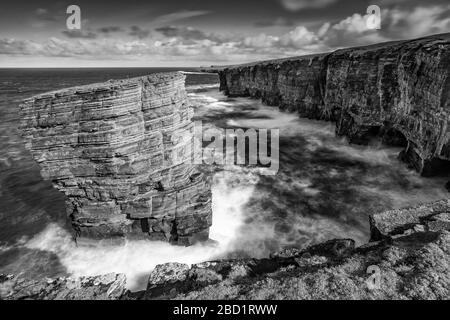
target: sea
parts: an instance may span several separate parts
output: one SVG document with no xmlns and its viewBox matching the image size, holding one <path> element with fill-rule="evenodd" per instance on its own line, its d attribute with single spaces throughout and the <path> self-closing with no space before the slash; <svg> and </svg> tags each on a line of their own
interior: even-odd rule
<svg viewBox="0 0 450 320">
<path fill-rule="evenodd" d="M 126 274 L 128 288 L 133 291 L 145 289 L 149 273 L 158 264 L 170 262 L 193 263 L 223 258 L 264 258 L 277 251 L 293 247 L 299 248 L 335 238 L 351 238 L 361 245 L 369 239 L 368 216 L 373 213 L 432 201 L 447 197 L 444 178 L 424 178 L 409 169 L 396 158 L 401 149 L 383 146 L 378 140 L 367 146 L 350 145 L 345 138 L 336 137 L 333 123 L 299 118 L 297 114 L 279 111 L 276 107 L 265 106 L 258 100 L 246 98 L 229 98 L 219 91 L 218 76 L 184 68 L 116 68 L 112 69 L 0 69 L 0 274 L 19 274 L 32 279 L 66 276 L 90 276 L 113 272 Z M 133 77 L 167 71 L 183 71 L 187 74 L 186 85 L 189 99 L 195 111 L 194 120 L 202 121 L 204 128 L 280 129 L 279 168 L 277 175 L 267 175 L 257 166 L 238 165 L 215 168 L 212 189 L 213 223 L 209 233 L 212 241 L 188 247 L 173 246 L 167 243 L 138 240 L 116 243 L 100 241 L 86 245 L 78 245 L 73 241 L 64 206 L 64 195 L 52 187 L 51 182 L 42 179 L 39 167 L 25 148 L 18 128 L 19 120 L 18 107 L 22 100 L 33 95 L 66 87 Z"/>
</svg>

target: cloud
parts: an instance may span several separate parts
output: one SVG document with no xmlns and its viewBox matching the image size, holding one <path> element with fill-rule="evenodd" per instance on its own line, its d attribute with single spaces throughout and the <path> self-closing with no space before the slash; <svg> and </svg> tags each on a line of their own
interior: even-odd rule
<svg viewBox="0 0 450 320">
<path fill-rule="evenodd" d="M 336 0 L 279 0 L 284 8 L 290 11 L 299 11 L 303 9 L 307 9 L 311 8 L 316 9 L 325 7 L 338 1 Z"/>
<path fill-rule="evenodd" d="M 65 30 L 61 32 L 66 36 L 70 38 L 78 38 L 91 39 L 95 39 L 99 36 L 97 34 L 91 31 L 81 29 L 83 30 Z"/>
<path fill-rule="evenodd" d="M 150 36 L 150 30 L 144 29 L 138 26 L 131 26 L 130 29 L 129 35 L 136 37 L 140 39 L 144 39 Z"/>
<path fill-rule="evenodd" d="M 243 41 L 243 45 L 246 47 L 262 48 L 273 47 L 279 40 L 279 38 L 274 36 L 263 34 L 258 34 L 260 35 L 250 37 L 246 37 Z"/>
<path fill-rule="evenodd" d="M 203 10 L 183 10 L 181 11 L 175 12 L 163 15 L 160 16 L 155 18 L 152 22 L 157 25 L 160 24 L 167 24 L 173 22 L 187 19 L 204 15 L 211 13 L 211 11 Z"/>
<path fill-rule="evenodd" d="M 355 14 L 335 24 L 329 28 L 322 38 L 325 43 L 331 48 L 347 46 L 362 45 L 370 44 L 385 41 L 415 38 L 431 34 L 447 32 L 450 30 L 450 5 L 423 6 L 407 9 L 395 8 L 382 10 L 381 15 L 381 30 L 368 30 L 366 26 L 367 15 L 363 16 L 359 14 Z"/>
<path fill-rule="evenodd" d="M 37 8 L 34 12 L 34 16 L 31 21 L 32 21 L 33 28 L 34 27 L 41 28 L 54 24 L 55 22 L 62 21 L 63 18 L 62 18 L 61 14 L 45 8 Z"/>
<path fill-rule="evenodd" d="M 52 22 L 57 21 L 55 15 L 51 14 L 49 10 L 44 8 L 39 8 L 35 10 L 36 19 L 40 21 Z"/>
<path fill-rule="evenodd" d="M 39 46 L 36 44 L 35 46 L 32 41 L 28 40 L 17 40 L 13 38 L 7 38 L 3 39 L 0 39 L 0 54 L 7 55 L 5 54 L 16 55 L 25 55 L 32 54 L 38 51 Z"/>
<path fill-rule="evenodd" d="M 287 27 L 291 27 L 295 26 L 295 22 L 293 20 L 281 17 L 277 17 L 279 18 L 274 19 L 258 21 L 253 24 L 257 27 L 269 27 L 278 26 Z"/>
<path fill-rule="evenodd" d="M 311 53 L 329 51 L 344 47 L 364 45 L 393 40 L 415 38 L 435 33 L 441 33 L 450 31 L 450 5 L 438 5 L 434 6 L 421 6 L 410 9 L 393 8 L 383 10 L 381 16 L 381 30 L 371 30 L 367 28 L 367 20 L 369 15 L 354 14 L 334 23 L 326 22 L 315 32 L 303 26 L 299 26 L 281 36 L 273 36 L 265 34 L 248 37 L 242 42 L 242 46 L 248 48 L 264 48 L 274 53 L 282 51 L 296 54 Z"/>
<path fill-rule="evenodd" d="M 319 37 L 313 32 L 308 30 L 305 26 L 298 26 L 293 30 L 281 37 L 279 42 L 286 47 L 291 47 L 300 49 L 304 46 L 319 42 Z"/>
<path fill-rule="evenodd" d="M 299 26 L 281 36 L 275 36 L 263 34 L 263 33 L 255 36 L 247 37 L 241 42 L 241 45 L 248 48 L 272 48 L 274 52 L 277 51 L 285 51 L 285 49 L 291 49 L 293 50 L 309 48 L 312 46 L 319 45 L 321 41 L 319 34 L 309 30 L 303 26 Z"/>
<path fill-rule="evenodd" d="M 445 5 L 421 6 L 408 10 L 404 10 L 397 8 L 382 11 L 382 27 L 381 31 L 384 35 L 399 38 L 409 38 L 420 37 L 428 34 L 449 32 L 450 28 L 450 4 Z"/>
<path fill-rule="evenodd" d="M 164 61 L 181 61 L 185 64 L 196 60 L 199 65 L 207 61 L 217 63 L 238 63 L 329 51 L 344 47 L 369 44 L 385 41 L 418 37 L 433 33 L 450 31 L 450 4 L 431 6 L 421 6 L 404 10 L 400 7 L 388 8 L 382 11 L 382 30 L 368 30 L 366 24 L 367 15 L 354 14 L 337 21 L 330 21 L 313 27 L 297 26 L 282 34 L 261 33 L 256 35 L 234 35 L 214 33 L 190 27 L 169 25 L 156 28 L 154 32 L 134 26 L 127 30 L 116 27 L 106 27 L 95 29 L 96 33 L 89 30 L 64 32 L 65 38 L 51 38 L 46 41 L 21 40 L 10 38 L 0 40 L 0 54 L 9 57 L 21 56 L 72 57 L 79 59 L 103 60 Z M 125 33 L 112 37 L 106 36 L 111 32 L 121 32 Z"/>
<path fill-rule="evenodd" d="M 37 9 L 36 10 L 36 15 L 40 16 L 43 15 L 47 14 L 48 12 L 48 10 L 44 8 L 39 8 Z"/>
<path fill-rule="evenodd" d="M 187 41 L 204 40 L 208 40 L 212 42 L 218 43 L 222 43 L 232 41 L 231 36 L 223 34 L 205 32 L 196 28 L 179 26 L 166 26 L 160 27 L 154 30 L 169 38 L 176 38 L 181 39 Z"/>
<path fill-rule="evenodd" d="M 119 26 L 105 26 L 107 27 L 102 27 L 97 30 L 100 32 L 106 34 L 118 32 L 122 31 L 122 28 Z"/>
<path fill-rule="evenodd" d="M 93 58 L 98 58 L 105 59 L 117 57 L 123 58 L 129 56 L 155 53 L 151 44 L 140 41 L 131 41 L 111 39 L 92 40 L 83 38 L 66 40 L 53 37 L 44 42 L 38 42 L 30 40 L 22 40 L 10 38 L 4 39 L 0 39 L 0 55 L 6 55 L 21 56 L 25 55 L 55 57 L 70 57 Z"/>
<path fill-rule="evenodd" d="M 155 30 L 163 34 L 164 36 L 169 37 L 179 37 L 187 39 L 193 39 L 198 40 L 205 39 L 209 38 L 207 34 L 200 30 L 189 27 L 164 26 L 166 27 L 164 27 L 156 28 Z"/>
</svg>

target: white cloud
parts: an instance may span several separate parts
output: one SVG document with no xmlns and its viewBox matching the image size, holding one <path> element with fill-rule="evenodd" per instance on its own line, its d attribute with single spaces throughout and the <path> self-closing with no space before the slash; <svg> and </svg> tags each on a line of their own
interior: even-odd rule
<svg viewBox="0 0 450 320">
<path fill-rule="evenodd" d="M 366 16 L 355 14 L 336 22 L 327 22 L 315 29 L 299 26 L 284 34 L 274 35 L 263 33 L 252 36 L 241 35 L 235 36 L 205 32 L 187 27 L 162 27 L 146 38 L 119 37 L 107 37 L 94 39 L 84 38 L 50 38 L 46 41 L 21 40 L 12 38 L 0 39 L 0 57 L 14 57 L 25 56 L 29 59 L 37 57 L 72 57 L 76 59 L 106 60 L 161 61 L 181 61 L 185 63 L 195 61 L 200 65 L 207 61 L 218 63 L 235 63 L 329 51 L 342 47 L 375 43 L 383 41 L 418 37 L 433 33 L 448 32 L 450 28 L 450 4 L 439 6 L 422 6 L 407 10 L 397 8 L 382 10 L 382 30 L 368 30 L 366 24 Z"/>
<path fill-rule="evenodd" d="M 399 37 L 411 38 L 418 37 L 434 33 L 442 33 L 450 31 L 450 5 L 437 6 L 422 6 L 407 10 L 401 10 L 397 8 L 383 11 L 382 14 L 382 29 L 384 34 L 389 34 Z"/>
<path fill-rule="evenodd" d="M 257 48 L 272 47 L 278 40 L 279 42 L 279 38 L 274 36 L 263 34 L 259 34 L 259 35 L 251 37 L 247 37 L 243 40 L 243 44 L 247 47 L 253 47 Z"/>
<path fill-rule="evenodd" d="M 286 34 L 280 38 L 280 42 L 283 46 L 287 47 L 291 47 L 300 49 L 305 46 L 310 44 L 317 43 L 319 40 L 318 36 L 313 32 L 309 31 L 306 27 L 302 26 L 298 26 L 293 30 Z"/>
<path fill-rule="evenodd" d="M 367 15 L 363 16 L 357 13 L 356 13 L 351 16 L 345 19 L 334 25 L 333 25 L 332 29 L 351 33 L 363 33 L 367 31 L 368 30 L 366 22 L 367 22 Z"/>
</svg>

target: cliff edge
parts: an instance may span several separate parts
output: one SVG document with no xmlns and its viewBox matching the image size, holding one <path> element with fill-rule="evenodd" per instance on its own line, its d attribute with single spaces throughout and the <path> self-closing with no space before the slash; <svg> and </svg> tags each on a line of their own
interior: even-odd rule
<svg viewBox="0 0 450 320">
<path fill-rule="evenodd" d="M 247 96 L 255 98 L 261 98 L 264 103 L 297 113 L 301 116 L 315 119 L 336 121 L 336 134 L 348 137 L 350 142 L 364 144 L 375 136 L 381 136 L 385 143 L 405 147 L 400 158 L 423 175 L 427 176 L 450 172 L 450 130 L 448 125 L 450 112 L 450 33 L 412 40 L 392 42 L 363 47 L 344 49 L 329 53 L 218 68 L 213 69 L 220 75 L 220 89 L 230 96 Z"/>
</svg>

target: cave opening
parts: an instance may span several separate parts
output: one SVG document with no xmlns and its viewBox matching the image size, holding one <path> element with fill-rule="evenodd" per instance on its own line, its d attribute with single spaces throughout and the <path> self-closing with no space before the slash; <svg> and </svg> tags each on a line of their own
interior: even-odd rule
<svg viewBox="0 0 450 320">
<path fill-rule="evenodd" d="M 404 134 L 399 130 L 395 128 L 391 127 L 387 127 L 387 128 L 382 129 L 382 143 L 386 145 L 398 147 L 406 148 L 408 144 L 408 141 Z"/>
</svg>

